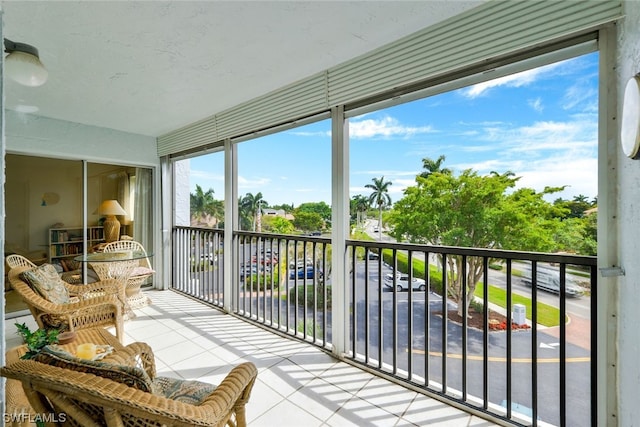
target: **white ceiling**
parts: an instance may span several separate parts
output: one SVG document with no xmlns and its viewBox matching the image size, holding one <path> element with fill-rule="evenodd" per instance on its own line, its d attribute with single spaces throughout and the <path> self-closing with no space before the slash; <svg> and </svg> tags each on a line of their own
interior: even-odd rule
<svg viewBox="0 0 640 427">
<path fill-rule="evenodd" d="M 481 0 L 461 1 L 422 1 L 171 1 L 2 1 L 4 37 L 33 45 L 39 49 L 41 59 L 49 72 L 49 81 L 43 86 L 35 88 L 24 87 L 7 79 L 5 86 L 6 108 L 73 122 L 110 128 L 150 136 L 161 135 L 326 69 L 478 5 Z"/>
</svg>

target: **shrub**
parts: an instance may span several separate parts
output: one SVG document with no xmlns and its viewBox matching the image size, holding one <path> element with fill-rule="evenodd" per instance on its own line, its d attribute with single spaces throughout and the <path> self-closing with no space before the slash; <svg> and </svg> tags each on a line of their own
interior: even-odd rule
<svg viewBox="0 0 640 427">
<path fill-rule="evenodd" d="M 247 290 L 257 291 L 272 290 L 270 289 L 276 290 L 279 286 L 279 281 L 277 271 L 273 277 L 273 286 L 271 280 L 271 274 L 257 274 L 255 273 L 245 277 L 244 283 L 244 289 Z"/>
<path fill-rule="evenodd" d="M 300 305 L 306 305 L 309 307 L 313 307 L 314 289 L 316 289 L 316 308 L 319 309 L 323 308 L 324 302 L 324 282 L 317 285 L 312 284 L 308 284 L 307 287 L 306 297 L 304 293 L 304 285 L 298 285 L 297 304 Z M 327 286 L 327 309 L 331 309 L 331 286 Z M 289 297 L 290 301 L 295 301 L 295 287 L 289 290 Z"/>
</svg>

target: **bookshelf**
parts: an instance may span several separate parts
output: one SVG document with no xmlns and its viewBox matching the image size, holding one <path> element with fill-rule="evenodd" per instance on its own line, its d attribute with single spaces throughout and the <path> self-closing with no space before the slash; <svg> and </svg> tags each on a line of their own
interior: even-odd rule
<svg viewBox="0 0 640 427">
<path fill-rule="evenodd" d="M 67 227 L 65 228 L 53 228 L 49 229 L 49 261 L 50 263 L 56 260 L 71 258 L 82 253 L 83 249 L 84 236 L 82 227 Z M 88 235 L 87 247 L 90 248 L 95 245 L 104 241 L 103 226 L 91 226 L 87 228 L 87 237 Z"/>
</svg>

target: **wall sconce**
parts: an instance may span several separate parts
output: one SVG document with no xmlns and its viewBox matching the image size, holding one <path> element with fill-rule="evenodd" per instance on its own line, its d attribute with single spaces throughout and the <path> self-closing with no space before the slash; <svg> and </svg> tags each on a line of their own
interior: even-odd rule
<svg viewBox="0 0 640 427">
<path fill-rule="evenodd" d="M 117 200 L 104 200 L 98 209 L 98 213 L 107 216 L 103 224 L 104 230 L 104 236 L 107 243 L 119 240 L 120 232 L 120 224 L 114 215 L 126 215 L 126 211 L 120 205 Z"/>
<path fill-rule="evenodd" d="M 625 89 L 622 110 L 621 133 L 621 143 L 624 153 L 630 158 L 635 159 L 639 158 L 638 154 L 640 150 L 640 75 L 636 75 L 629 79 Z"/>
<path fill-rule="evenodd" d="M 48 72 L 40 60 L 38 51 L 35 47 L 28 44 L 18 42 L 14 42 L 5 38 L 4 40 L 5 52 L 9 54 L 5 58 L 5 64 L 4 68 L 6 75 L 18 83 L 26 86 L 35 87 L 40 86 L 46 82 L 48 77 Z"/>
</svg>

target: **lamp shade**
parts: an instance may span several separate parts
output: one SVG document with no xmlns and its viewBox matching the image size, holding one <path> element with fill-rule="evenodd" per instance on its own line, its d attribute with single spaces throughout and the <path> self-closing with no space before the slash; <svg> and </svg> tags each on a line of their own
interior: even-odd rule
<svg viewBox="0 0 640 427">
<path fill-rule="evenodd" d="M 104 200 L 101 204 L 98 209 L 98 213 L 101 215 L 126 215 L 126 211 L 120 205 L 117 200 Z"/>
<path fill-rule="evenodd" d="M 5 50 L 8 54 L 5 58 L 5 63 L 4 68 L 6 75 L 15 81 L 23 85 L 34 87 L 44 84 L 47 80 L 48 76 L 48 72 L 42 63 L 39 58 L 38 51 L 35 47 L 24 43 L 17 43 L 4 39 Z"/>
</svg>

